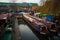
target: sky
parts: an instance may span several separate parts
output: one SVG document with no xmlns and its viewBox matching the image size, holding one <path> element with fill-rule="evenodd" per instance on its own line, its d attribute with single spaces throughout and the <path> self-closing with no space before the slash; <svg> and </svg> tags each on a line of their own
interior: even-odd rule
<svg viewBox="0 0 60 40">
<path fill-rule="evenodd" d="M 37 3 L 41 0 L 21 0 L 21 2 L 25 2 L 32 3 Z M 20 0 L 16 1 L 16 2 L 20 2 L 18 1 Z"/>
<path fill-rule="evenodd" d="M 2 2 L 13 3 L 13 2 L 16 3 L 21 3 L 25 2 L 30 3 L 37 3 L 39 5 L 43 5 L 43 3 L 47 0 L 0 0 L 0 2 Z"/>
<path fill-rule="evenodd" d="M 41 0 L 0 0 L 0 2 L 13 2 L 20 3 L 24 2 L 31 3 L 37 3 Z"/>
</svg>

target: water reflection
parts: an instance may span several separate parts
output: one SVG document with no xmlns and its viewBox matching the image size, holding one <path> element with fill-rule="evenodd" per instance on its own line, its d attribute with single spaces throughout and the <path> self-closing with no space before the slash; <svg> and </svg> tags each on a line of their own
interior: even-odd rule
<svg viewBox="0 0 60 40">
<path fill-rule="evenodd" d="M 21 19 L 19 19 L 18 24 L 19 22 L 19 27 L 21 34 L 22 40 L 39 40 L 31 30 L 25 22 Z"/>
</svg>

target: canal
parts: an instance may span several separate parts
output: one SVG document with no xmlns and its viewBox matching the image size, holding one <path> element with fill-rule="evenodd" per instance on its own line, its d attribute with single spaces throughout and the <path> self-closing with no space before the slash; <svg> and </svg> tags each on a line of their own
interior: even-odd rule
<svg viewBox="0 0 60 40">
<path fill-rule="evenodd" d="M 40 34 L 40 33 L 35 30 L 33 30 L 35 29 L 30 26 L 32 25 L 30 25 L 23 19 L 18 19 L 18 25 L 21 35 L 22 40 L 60 40 L 60 36 L 53 36 L 55 35 L 48 33 L 50 34 L 44 35 Z"/>
<path fill-rule="evenodd" d="M 27 25 L 27 23 L 22 19 L 18 19 L 18 24 L 21 35 L 22 40 L 39 40 L 34 33 L 33 33 L 29 27 L 29 25 Z"/>
<path fill-rule="evenodd" d="M 17 19 L 16 17 L 13 29 L 12 28 L 8 28 L 3 38 L 3 40 L 56 40 L 60 40 L 60 36 L 54 36 L 50 34 L 44 35 L 41 34 L 35 30 L 33 30 L 35 29 L 30 26 L 32 25 L 30 25 L 23 19 Z M 13 39 L 12 38 L 13 35 Z M 13 32 L 13 30 L 14 30 L 14 31 Z"/>
</svg>

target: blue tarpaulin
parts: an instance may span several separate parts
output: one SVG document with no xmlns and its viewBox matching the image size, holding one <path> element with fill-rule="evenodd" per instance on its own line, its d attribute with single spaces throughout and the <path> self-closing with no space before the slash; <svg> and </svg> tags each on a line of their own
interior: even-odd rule
<svg viewBox="0 0 60 40">
<path fill-rule="evenodd" d="M 46 20 L 49 21 L 53 22 L 52 21 L 54 20 L 52 16 L 46 16 Z"/>
</svg>

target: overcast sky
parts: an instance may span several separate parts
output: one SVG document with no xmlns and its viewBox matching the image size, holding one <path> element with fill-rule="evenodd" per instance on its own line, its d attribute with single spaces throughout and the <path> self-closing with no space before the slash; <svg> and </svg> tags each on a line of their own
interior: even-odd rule
<svg viewBox="0 0 60 40">
<path fill-rule="evenodd" d="M 43 3 L 47 0 L 0 0 L 0 2 L 2 2 L 13 3 L 13 2 L 16 3 L 21 3 L 25 2 L 30 3 L 37 3 L 39 5 L 43 5 Z"/>
<path fill-rule="evenodd" d="M 0 0 L 0 2 L 14 2 L 12 1 L 19 3 L 25 2 L 32 3 L 37 3 L 41 0 Z"/>
</svg>

